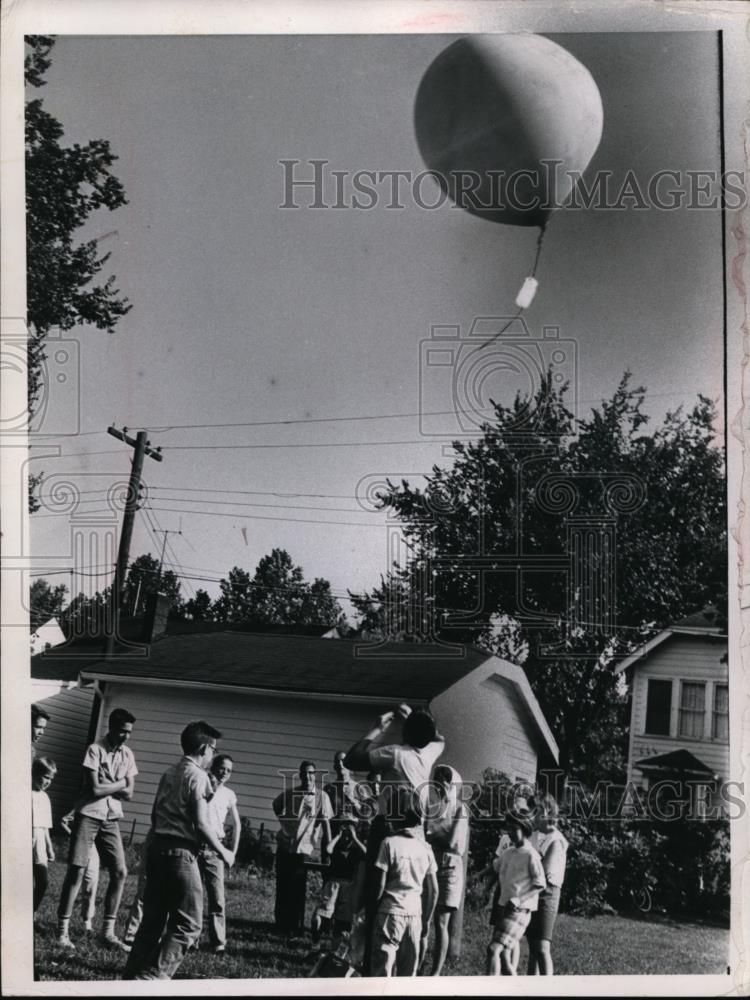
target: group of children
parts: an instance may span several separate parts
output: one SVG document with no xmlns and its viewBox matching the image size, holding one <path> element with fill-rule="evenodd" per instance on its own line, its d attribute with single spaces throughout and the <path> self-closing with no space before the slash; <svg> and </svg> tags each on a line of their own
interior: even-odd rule
<svg viewBox="0 0 750 1000">
<path fill-rule="evenodd" d="M 110 713 L 106 736 L 88 747 L 83 762 L 83 785 L 80 798 L 61 824 L 70 832 L 69 858 L 58 907 L 58 946 L 68 952 L 76 951 L 70 935 L 71 914 L 82 886 L 86 887 L 83 912 L 86 930 L 92 930 L 100 861 L 109 875 L 100 943 L 129 954 L 127 978 L 171 978 L 188 948 L 197 946 L 203 924 L 203 890 L 208 898 L 208 937 L 214 953 L 222 954 L 226 947 L 224 871 L 233 864 L 241 832 L 235 793 L 227 787 L 233 768 L 232 756 L 214 754 L 219 732 L 203 722 L 190 723 L 182 733 L 183 759 L 163 775 L 152 809 L 152 825 L 145 842 L 135 899 L 131 906 L 124 941 L 117 936 L 115 926 L 127 872 L 119 821 L 122 815 L 121 801 L 132 798 L 137 770 L 132 752 L 127 746 L 136 719 L 123 708 Z M 32 707 L 32 814 L 34 910 L 39 908 L 48 886 L 47 865 L 55 858 L 51 838 L 52 812 L 47 790 L 58 770 L 50 757 L 36 756 L 35 745 L 43 735 L 50 716 L 37 705 Z"/>
<path fill-rule="evenodd" d="M 529 946 L 528 974 L 553 975 L 551 944 L 566 867 L 567 841 L 557 826 L 558 808 L 553 796 L 545 795 L 530 803 L 530 807 L 519 803 L 507 815 L 504 822 L 505 831 L 500 838 L 492 864 L 478 875 L 489 878 L 488 894 L 494 889 L 490 922 L 493 928 L 492 938 L 487 948 L 487 975 L 517 975 L 521 938 L 526 935 Z"/>
<path fill-rule="evenodd" d="M 299 785 L 278 796 L 273 805 L 281 825 L 277 855 L 277 924 L 284 929 L 299 929 L 304 919 L 306 873 L 322 829 L 323 884 L 310 925 L 316 943 L 329 923 L 341 956 L 360 951 L 362 973 L 375 976 L 413 976 L 423 969 L 430 928 L 435 927 L 432 974 L 439 975 L 444 966 L 457 913 L 463 902 L 469 823 L 458 774 L 445 764 L 435 765 L 445 745 L 429 712 L 404 710 L 400 717 L 388 712 L 362 740 L 333 760 L 337 779 L 320 792 L 315 788 L 315 764 L 302 761 Z M 109 873 L 101 941 L 128 954 L 125 979 L 172 978 L 190 947 L 196 947 L 202 931 L 204 887 L 208 899 L 210 947 L 219 955 L 226 949 L 224 872 L 233 865 L 241 831 L 235 794 L 226 786 L 234 769 L 231 756 L 215 753 L 220 732 L 203 721 L 188 724 L 181 736 L 183 758 L 162 775 L 152 809 L 152 819 L 124 941 L 116 937 L 115 924 L 127 872 L 119 824 L 123 801 L 132 797 L 137 768 L 128 744 L 135 720 L 125 709 L 112 711 L 106 737 L 88 747 L 83 764 L 84 786 L 72 816 L 69 860 L 58 909 L 58 944 L 71 952 L 70 919 L 81 886 L 90 883 L 85 916 L 89 930 L 93 916 L 92 861 L 95 855 Z M 520 941 L 525 932 L 530 944 L 529 973 L 552 974 L 550 945 L 565 868 L 566 840 L 557 828 L 557 806 L 548 795 L 525 808 L 509 811 L 494 861 L 480 876 L 490 878 L 495 890 L 491 919 L 493 933 L 487 952 L 487 974 L 517 974 Z M 51 809 L 46 790 L 56 774 L 54 762 L 32 752 L 34 884 L 34 909 L 38 909 L 47 887 L 47 863 L 55 857 L 50 837 Z M 378 775 L 365 796 L 351 779 L 350 768 Z M 32 710 L 32 744 L 42 736 L 48 716 L 35 706 Z"/>
</svg>

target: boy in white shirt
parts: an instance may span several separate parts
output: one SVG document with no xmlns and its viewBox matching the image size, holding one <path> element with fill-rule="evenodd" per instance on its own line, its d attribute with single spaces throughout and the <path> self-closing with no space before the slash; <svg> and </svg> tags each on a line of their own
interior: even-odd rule
<svg viewBox="0 0 750 1000">
<path fill-rule="evenodd" d="M 375 976 L 415 976 L 424 953 L 437 897 L 437 867 L 432 849 L 425 841 L 422 833 L 423 811 L 418 795 L 403 787 L 397 792 L 398 814 L 392 817 L 397 831 L 382 841 L 375 864 L 379 877 L 377 888 L 377 907 L 374 924 L 370 973 Z"/>
<path fill-rule="evenodd" d="M 126 745 L 133 731 L 134 716 L 123 708 L 117 708 L 109 716 L 107 732 L 103 739 L 88 746 L 82 766 L 85 778 L 83 794 L 76 807 L 71 835 L 68 868 L 63 885 L 58 910 L 58 946 L 70 951 L 76 950 L 69 936 L 70 919 L 93 848 L 98 850 L 101 863 L 109 871 L 109 881 L 105 898 L 105 912 L 100 942 L 127 952 L 128 948 L 115 934 L 115 923 L 127 874 L 127 870 L 119 823 L 123 814 L 121 802 L 132 799 L 137 770 L 133 754 Z"/>
<path fill-rule="evenodd" d="M 225 843 L 227 818 L 229 818 L 232 830 L 228 848 L 234 856 L 239 845 L 240 825 L 236 794 L 226 786 L 233 770 L 233 758 L 228 754 L 221 754 L 214 757 L 209 774 L 214 791 L 207 805 L 208 817 L 215 835 L 221 843 Z M 208 901 L 209 922 L 208 929 L 210 943 L 215 954 L 225 954 L 226 947 L 225 881 L 225 864 L 220 855 L 209 846 L 204 845 L 198 855 L 198 862 L 205 888 Z"/>
<path fill-rule="evenodd" d="M 33 908 L 35 913 L 44 898 L 48 884 L 48 862 L 56 859 L 49 832 L 52 826 L 51 803 L 46 791 L 55 776 L 57 768 L 54 761 L 46 757 L 39 757 L 32 760 L 32 819 L 33 865 Z"/>
<path fill-rule="evenodd" d="M 504 850 L 500 858 L 498 875 L 500 887 L 499 900 L 493 911 L 492 922 L 494 929 L 493 936 L 487 950 L 487 975 L 516 975 L 519 950 L 517 946 L 538 904 L 539 894 L 546 884 L 543 866 L 538 853 L 529 842 L 533 829 L 530 814 L 526 811 L 507 814 L 506 828 L 513 845 Z"/>
</svg>

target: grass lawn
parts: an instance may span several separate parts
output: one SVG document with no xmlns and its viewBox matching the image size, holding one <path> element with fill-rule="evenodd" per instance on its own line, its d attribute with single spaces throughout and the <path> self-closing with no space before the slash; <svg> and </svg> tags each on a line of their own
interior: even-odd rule
<svg viewBox="0 0 750 1000">
<path fill-rule="evenodd" d="M 693 923 L 609 916 L 589 918 L 561 915 L 558 920 L 554 950 L 557 974 L 716 974 L 726 972 L 729 931 L 723 928 Z M 309 935 L 288 939 L 277 934 L 273 928 L 274 875 L 255 875 L 245 869 L 231 873 L 227 883 L 228 952 L 220 958 L 205 950 L 190 953 L 180 969 L 179 978 L 207 978 L 306 977 L 313 964 Z M 71 922 L 71 936 L 78 947 L 74 956 L 62 955 L 55 945 L 56 909 L 65 866 L 58 861 L 50 866 L 50 888 L 37 915 L 36 944 L 37 979 L 47 980 L 107 980 L 120 978 L 126 955 L 99 947 L 95 936 L 84 934 L 82 921 L 77 912 Z M 447 971 L 455 975 L 480 975 L 484 973 L 485 950 L 489 936 L 488 911 L 466 910 L 461 958 Z M 117 932 L 122 934 L 128 907 L 135 891 L 135 875 L 129 875 Z M 307 902 L 310 913 L 318 876 L 313 874 Z M 524 942 L 520 968 L 522 974 L 526 966 L 526 947 Z M 94 923 L 99 929 L 102 913 L 100 904 Z M 135 871 L 138 864 L 133 860 L 130 870 Z"/>
</svg>

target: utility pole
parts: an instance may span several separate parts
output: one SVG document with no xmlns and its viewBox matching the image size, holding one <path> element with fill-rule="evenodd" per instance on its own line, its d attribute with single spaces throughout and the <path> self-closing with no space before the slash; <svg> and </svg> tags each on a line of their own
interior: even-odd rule
<svg viewBox="0 0 750 1000">
<path fill-rule="evenodd" d="M 125 506 L 116 567 L 112 586 L 111 599 L 112 613 L 110 617 L 112 627 L 107 636 L 105 655 L 110 656 L 114 655 L 115 639 L 118 632 L 120 613 L 124 597 L 124 588 L 135 516 L 138 509 L 139 489 L 144 460 L 147 455 L 157 461 L 162 462 L 161 448 L 152 449 L 147 438 L 147 431 L 139 431 L 135 439 L 127 435 L 127 426 L 121 432 L 112 425 L 108 429 L 109 434 L 124 442 L 134 449 L 127 497 Z"/>
</svg>

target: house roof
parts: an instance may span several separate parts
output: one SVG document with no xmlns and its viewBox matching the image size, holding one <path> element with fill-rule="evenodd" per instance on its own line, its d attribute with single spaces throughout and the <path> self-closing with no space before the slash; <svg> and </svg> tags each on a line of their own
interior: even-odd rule
<svg viewBox="0 0 750 1000">
<path fill-rule="evenodd" d="M 675 625 L 665 629 L 649 640 L 620 662 L 615 669 L 615 673 L 619 674 L 631 667 L 665 642 L 677 636 L 699 638 L 713 640 L 726 641 L 727 637 L 720 629 L 708 626 L 704 627 L 692 627 L 680 625 Z"/>
<path fill-rule="evenodd" d="M 644 758 L 634 762 L 634 766 L 645 772 L 651 771 L 662 773 L 674 773 L 687 774 L 698 777 L 717 777 L 711 769 L 686 749 L 682 748 L 677 750 Z"/>
<path fill-rule="evenodd" d="M 450 648 L 443 645 L 392 643 L 364 647 L 350 640 L 327 641 L 320 638 L 225 631 L 165 637 L 153 643 L 147 656 L 121 655 L 110 661 L 89 661 L 80 668 L 84 680 L 114 678 L 159 680 L 190 685 L 205 684 L 308 694 L 348 696 L 429 702 L 491 657 L 488 653 L 471 647 L 461 647 L 462 656 L 446 656 Z"/>
</svg>

